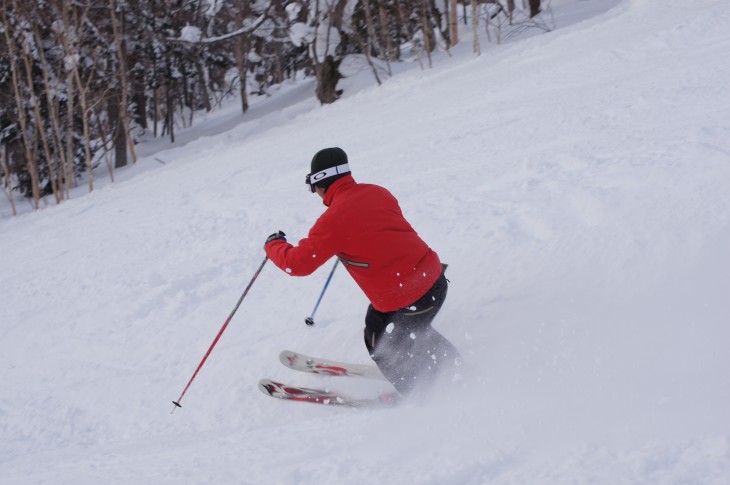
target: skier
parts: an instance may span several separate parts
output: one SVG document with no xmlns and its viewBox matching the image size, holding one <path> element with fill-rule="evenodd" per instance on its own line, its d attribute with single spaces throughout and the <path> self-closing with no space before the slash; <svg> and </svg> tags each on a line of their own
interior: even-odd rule
<svg viewBox="0 0 730 485">
<path fill-rule="evenodd" d="M 419 236 L 403 216 L 397 201 L 389 191 L 377 185 L 356 183 L 351 174 L 346 153 L 341 148 L 333 147 L 318 151 L 311 161 L 311 173 L 305 177 L 310 191 L 318 194 L 327 208 L 297 247 L 288 243 L 282 231 L 269 235 L 265 243 L 266 254 L 280 268 L 291 276 L 307 276 L 333 256 L 337 256 L 370 301 L 365 318 L 364 338 L 367 349 L 381 372 L 401 394 L 405 395 L 459 365 L 460 355 L 453 345 L 430 325 L 446 298 L 448 284 L 439 257 Z"/>
</svg>

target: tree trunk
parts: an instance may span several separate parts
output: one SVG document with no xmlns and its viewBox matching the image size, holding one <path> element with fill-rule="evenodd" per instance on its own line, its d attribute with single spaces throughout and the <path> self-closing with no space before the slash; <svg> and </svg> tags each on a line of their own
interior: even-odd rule
<svg viewBox="0 0 730 485">
<path fill-rule="evenodd" d="M 74 179 L 74 174 L 75 170 L 74 163 L 74 127 L 75 97 L 75 89 L 72 72 L 68 72 L 66 77 L 67 91 L 67 117 L 66 140 L 66 164 L 64 168 L 64 190 L 66 199 L 70 198 L 70 192 Z"/>
<path fill-rule="evenodd" d="M 57 191 L 53 156 L 50 149 L 48 138 L 44 124 L 44 118 L 41 113 L 40 106 L 40 101 L 36 93 L 34 85 L 34 80 L 32 70 L 32 60 L 24 51 L 23 56 L 31 104 L 35 115 L 34 124 L 35 132 L 40 135 L 40 140 L 46 164 L 48 168 L 51 187 L 51 192 L 56 198 L 57 203 L 61 201 L 57 197 Z M 47 184 L 43 189 L 43 195 L 47 194 Z"/>
<path fill-rule="evenodd" d="M 123 138 L 131 155 L 133 163 L 136 163 L 136 153 L 134 148 L 133 141 L 128 135 L 130 128 L 127 112 L 128 101 L 127 97 L 128 89 L 128 81 L 126 63 L 126 47 L 123 37 L 125 30 L 125 18 L 123 10 L 118 20 L 116 13 L 116 0 L 110 0 L 110 9 L 114 39 L 118 57 L 119 67 L 118 71 L 120 91 L 119 108 L 119 125 L 124 134 L 119 137 Z M 124 154 L 123 164 L 126 165 L 127 161 L 125 149 Z M 121 149 L 117 146 L 116 153 L 121 154 Z M 122 166 L 117 160 L 116 166 Z"/>
<path fill-rule="evenodd" d="M 234 51 L 239 79 L 239 89 L 241 100 L 241 109 L 244 114 L 248 111 L 249 107 L 247 92 L 246 76 L 247 74 L 247 61 L 249 45 L 249 34 L 244 34 L 233 40 L 234 44 Z M 248 15 L 250 8 L 250 1 L 244 1 L 240 7 L 236 9 L 235 18 L 235 25 L 236 29 L 241 29 L 243 25 L 243 16 Z"/>
<path fill-rule="evenodd" d="M 28 130 L 27 116 L 25 111 L 24 98 L 21 92 L 20 78 L 16 63 L 17 55 L 15 40 L 11 35 L 8 21 L 5 9 L 3 9 L 3 22 L 6 27 L 4 31 L 9 52 L 11 73 L 18 116 L 22 138 L 22 144 L 30 178 L 33 205 L 35 209 L 39 208 L 40 193 L 38 167 L 37 161 L 32 143 L 32 138 Z"/>
<path fill-rule="evenodd" d="M 458 11 L 457 0 L 450 0 L 450 9 L 449 23 L 450 27 L 449 31 L 450 37 L 450 47 L 454 46 L 459 42 L 458 27 Z"/>
<path fill-rule="evenodd" d="M 317 82 L 316 94 L 319 100 L 322 104 L 330 104 L 337 100 L 342 94 L 342 90 L 336 90 L 337 83 L 342 77 L 338 70 L 339 66 L 343 60 L 334 52 L 330 52 L 329 39 L 330 32 L 335 29 L 338 33 L 342 30 L 344 11 L 347 4 L 347 0 L 339 0 L 335 3 L 329 5 L 329 9 L 322 18 L 327 20 L 326 30 L 327 28 L 327 47 L 325 52 L 316 52 L 316 47 L 314 57 Z M 318 9 L 316 15 L 319 19 L 322 14 Z M 320 61 L 323 56 L 325 60 Z"/>
<path fill-rule="evenodd" d="M 91 148 L 89 121 L 89 113 L 87 91 L 88 88 L 84 86 L 82 81 L 78 72 L 78 68 L 74 67 L 75 77 L 79 93 L 79 99 L 81 110 L 81 114 L 83 134 L 83 143 L 85 155 L 85 162 L 88 182 L 89 192 L 93 191 L 93 182 L 94 178 L 93 173 L 93 162 Z"/>
<path fill-rule="evenodd" d="M 400 55 L 399 49 L 395 44 L 392 36 L 389 30 L 388 25 L 390 17 L 387 13 L 384 3 L 380 3 L 378 8 L 379 20 L 381 27 L 381 35 L 385 40 L 387 55 L 387 61 L 395 61 L 399 59 Z M 390 71 L 390 62 L 388 64 L 389 74 L 393 74 Z"/>
<path fill-rule="evenodd" d="M 539 0 L 529 0 L 530 16 L 531 18 L 536 16 L 537 15 L 541 12 L 541 8 L 540 7 L 541 1 Z"/>
<path fill-rule="evenodd" d="M 429 16 L 427 12 L 426 4 L 426 0 L 421 0 L 421 17 L 422 27 L 424 42 L 424 48 L 426 52 L 429 63 L 429 68 L 432 68 L 432 60 L 431 53 L 435 47 L 435 39 L 433 31 L 430 24 Z"/>
<path fill-rule="evenodd" d="M 121 111 L 125 108 L 120 103 L 120 96 L 115 92 L 110 98 L 108 104 L 108 116 L 111 123 L 111 133 L 114 149 L 115 159 L 114 168 L 120 168 L 126 166 L 128 162 L 127 154 L 127 135 L 122 118 Z"/>
<path fill-rule="evenodd" d="M 156 139 L 158 135 L 158 126 L 160 115 L 159 108 L 160 110 L 159 101 L 159 88 L 155 87 L 153 90 L 153 135 Z"/>
<path fill-rule="evenodd" d="M 58 98 L 53 96 L 54 86 L 50 78 L 51 67 L 48 62 L 43 49 L 39 49 L 38 54 L 41 65 L 42 76 L 47 105 L 47 116 L 51 123 L 52 130 L 51 132 L 52 136 L 51 140 L 55 149 L 53 153 L 54 160 L 48 160 L 50 171 L 53 194 L 58 204 L 64 199 L 63 191 L 63 170 L 66 165 L 65 160 L 65 153 L 63 147 L 63 141 L 60 126 L 60 113 Z M 33 33 L 38 45 L 42 45 L 43 41 L 37 25 L 33 25 Z"/>
<path fill-rule="evenodd" d="M 168 84 L 166 88 L 166 123 L 169 130 L 171 144 L 175 142 L 174 125 L 174 101 L 171 86 Z M 170 75 L 168 79 L 171 77 Z"/>
<path fill-rule="evenodd" d="M 243 46 L 247 45 L 244 39 L 236 40 L 235 52 L 239 77 L 239 89 L 241 101 L 241 108 L 243 113 L 247 112 L 249 108 L 246 79 L 247 71 L 247 67 L 246 54 L 242 51 L 246 50 Z"/>
<path fill-rule="evenodd" d="M 317 66 L 317 83 L 316 94 L 319 100 L 323 104 L 330 104 L 337 100 L 343 92 L 335 88 L 341 76 L 338 70 L 341 60 L 335 60 L 331 54 L 325 57 L 324 61 Z"/>
<path fill-rule="evenodd" d="M 240 39 L 235 41 L 235 53 L 239 77 L 239 89 L 241 100 L 241 108 L 243 113 L 248 112 L 249 106 L 247 92 L 247 85 L 246 81 L 247 75 L 247 55 L 246 51 L 248 48 L 248 41 L 242 35 Z"/>
<path fill-rule="evenodd" d="M 0 145 L 0 166 L 2 167 L 5 180 L 4 192 L 5 192 L 12 209 L 13 216 L 17 215 L 16 207 L 12 193 L 11 180 L 11 175 L 7 161 L 6 150 L 5 145 Z"/>
<path fill-rule="evenodd" d="M 201 55 L 195 62 L 195 66 L 197 71 L 198 76 L 198 81 L 200 89 L 200 95 L 202 99 L 204 109 L 208 112 L 212 111 L 212 106 L 210 100 L 210 96 L 208 88 L 208 79 L 207 72 L 204 65 L 204 61 Z"/>
<path fill-rule="evenodd" d="M 135 78 L 133 82 L 133 102 L 135 106 L 134 117 L 134 121 L 141 127 L 146 130 L 148 129 L 147 116 L 147 98 L 145 91 L 144 79 Z"/>
<path fill-rule="evenodd" d="M 476 0 L 472 0 L 471 5 L 472 28 L 473 34 L 473 46 L 474 52 L 478 55 L 482 54 L 481 53 L 479 38 L 478 33 L 478 4 Z"/>
<path fill-rule="evenodd" d="M 89 120 L 90 113 L 88 91 L 93 78 L 89 77 L 86 81 L 90 84 L 86 85 L 81 76 L 76 58 L 79 58 L 81 53 L 78 44 L 79 40 L 76 36 L 72 35 L 62 37 L 64 52 L 67 59 L 72 59 L 69 75 L 75 84 L 73 89 L 78 91 L 78 100 L 82 125 L 82 143 L 84 150 L 85 162 L 89 192 L 93 191 L 93 164 L 90 135 Z M 63 14 L 62 20 L 65 28 L 69 32 L 79 32 L 79 26 L 83 21 L 78 18 L 77 5 L 72 5 L 71 10 L 65 9 L 62 10 Z M 70 13 L 73 18 L 67 17 Z M 71 122 L 69 126 L 74 126 Z M 72 113 L 69 114 L 73 118 Z"/>
</svg>

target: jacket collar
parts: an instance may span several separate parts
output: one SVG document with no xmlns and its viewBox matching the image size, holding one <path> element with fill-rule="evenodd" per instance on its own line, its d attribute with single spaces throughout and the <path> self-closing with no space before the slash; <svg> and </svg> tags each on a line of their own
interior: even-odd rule
<svg viewBox="0 0 730 485">
<path fill-rule="evenodd" d="M 323 202 L 325 206 L 329 207 L 338 194 L 345 191 L 352 186 L 357 185 L 354 179 L 351 175 L 347 175 L 332 183 L 325 193 L 323 198 Z"/>
</svg>

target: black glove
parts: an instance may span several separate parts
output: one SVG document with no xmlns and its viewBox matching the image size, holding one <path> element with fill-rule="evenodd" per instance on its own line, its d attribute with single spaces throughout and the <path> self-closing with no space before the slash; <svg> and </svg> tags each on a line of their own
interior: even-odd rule
<svg viewBox="0 0 730 485">
<path fill-rule="evenodd" d="M 286 241 L 286 236 L 284 232 L 280 230 L 280 231 L 277 232 L 272 234 L 266 239 L 265 244 L 265 245 L 272 241 L 279 239 Z"/>
</svg>

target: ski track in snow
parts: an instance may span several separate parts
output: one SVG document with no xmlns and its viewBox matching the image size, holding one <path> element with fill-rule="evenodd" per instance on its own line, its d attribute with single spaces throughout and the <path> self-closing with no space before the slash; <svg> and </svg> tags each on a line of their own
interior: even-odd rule
<svg viewBox="0 0 730 485">
<path fill-rule="evenodd" d="M 238 123 L 230 110 L 181 136 L 178 145 L 158 153 L 159 140 L 142 146 L 139 165 L 118 173 L 118 182 L 38 213 L 0 220 L 0 484 L 345 483 L 441 484 L 688 483 L 723 485 L 730 483 L 730 354 L 726 351 L 730 336 L 730 62 L 730 12 L 721 0 L 701 0 L 692 5 L 655 0 L 555 2 L 557 31 L 485 49 L 479 58 L 470 53 L 470 38 L 426 72 L 407 66 L 377 89 L 364 71 L 343 81 L 348 95 L 333 105 L 317 108 L 302 98 L 306 85 L 282 86 L 282 97 L 260 102 L 257 122 Z M 263 238 L 281 228 L 296 242 L 324 209 L 302 184 L 312 153 L 335 144 L 347 150 L 356 180 L 385 185 L 398 197 L 407 218 L 449 266 L 450 295 L 435 325 L 465 353 L 464 380 L 442 384 L 430 398 L 382 411 L 343 410 L 274 401 L 255 390 L 259 377 L 370 394 L 386 384 L 303 375 L 280 366 L 276 355 L 283 348 L 355 362 L 369 362 L 361 337 L 366 300 L 346 274 L 337 271 L 312 328 L 303 325 L 331 268 L 329 264 L 309 278 L 292 279 L 268 264 L 177 410 L 171 416 L 172 405 L 262 259 Z"/>
</svg>

